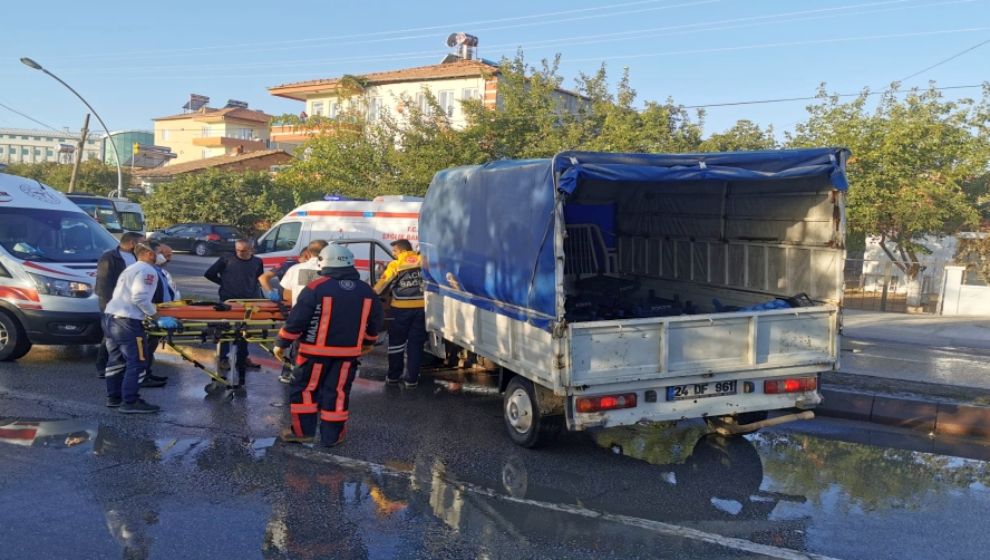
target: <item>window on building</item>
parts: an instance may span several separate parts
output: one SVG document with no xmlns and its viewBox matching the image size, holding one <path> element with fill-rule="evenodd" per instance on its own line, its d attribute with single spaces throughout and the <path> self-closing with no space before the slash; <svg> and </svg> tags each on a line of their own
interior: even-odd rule
<svg viewBox="0 0 990 560">
<path fill-rule="evenodd" d="M 41 137 L 37 136 L 36 136 L 32 138 L 36 141 L 41 141 Z"/>
<path fill-rule="evenodd" d="M 34 148 L 34 153 L 36 156 L 40 156 L 42 153 L 42 149 L 40 148 Z"/>
<path fill-rule="evenodd" d="M 161 136 L 162 140 L 169 140 L 170 136 L 170 131 L 167 129 L 165 129 L 161 131 Z"/>
<path fill-rule="evenodd" d="M 23 140 L 27 140 L 30 138 L 27 136 L 23 136 L 22 134 L 21 139 Z"/>
<path fill-rule="evenodd" d="M 209 150 L 207 149 L 203 149 L 201 152 L 201 158 L 204 159 L 205 159 L 209 157 Z"/>
<path fill-rule="evenodd" d="M 478 88 L 463 88 L 461 99 L 465 101 L 471 100 L 475 100 L 479 98 L 479 92 Z"/>
<path fill-rule="evenodd" d="M 48 157 L 50 158 L 54 156 L 54 150 L 49 148 L 50 149 L 46 149 L 46 157 Z"/>
<path fill-rule="evenodd" d="M 201 128 L 201 136 L 205 138 L 210 136 L 210 127 L 206 126 L 205 126 Z"/>
<path fill-rule="evenodd" d="M 430 106 L 428 97 L 426 93 L 421 92 L 416 95 L 416 104 L 420 112 L 425 116 L 429 116 L 432 112 L 432 107 Z"/>
<path fill-rule="evenodd" d="M 368 109 L 368 114 L 367 118 L 369 122 L 374 122 L 378 121 L 380 115 L 381 103 L 381 98 L 377 97 L 374 97 L 369 100 Z"/>
<path fill-rule="evenodd" d="M 453 116 L 454 108 L 454 90 L 440 90 L 437 97 L 439 105 L 448 117 Z"/>
<path fill-rule="evenodd" d="M 312 101 L 311 114 L 313 116 L 324 116 L 324 102 L 320 101 Z"/>
<path fill-rule="evenodd" d="M 329 118 L 337 118 L 339 114 L 340 108 L 340 104 L 337 102 L 330 102 L 328 114 Z"/>
<path fill-rule="evenodd" d="M 22 147 L 21 150 L 21 154 L 22 156 L 26 156 L 30 154 L 30 152 L 29 148 L 25 147 Z"/>
</svg>

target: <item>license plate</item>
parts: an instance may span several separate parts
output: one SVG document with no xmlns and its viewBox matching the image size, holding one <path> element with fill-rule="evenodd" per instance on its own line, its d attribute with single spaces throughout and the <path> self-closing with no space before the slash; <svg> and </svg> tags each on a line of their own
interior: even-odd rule
<svg viewBox="0 0 990 560">
<path fill-rule="evenodd" d="M 729 395 L 733 395 L 737 393 L 737 381 L 727 381 L 671 386 L 667 387 L 667 400 L 671 401 L 712 397 Z"/>
</svg>

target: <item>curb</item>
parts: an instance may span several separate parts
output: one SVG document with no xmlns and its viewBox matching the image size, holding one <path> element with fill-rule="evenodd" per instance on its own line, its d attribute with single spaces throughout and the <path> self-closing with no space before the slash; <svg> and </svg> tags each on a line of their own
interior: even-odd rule
<svg viewBox="0 0 990 560">
<path fill-rule="evenodd" d="M 895 397 L 876 394 L 827 389 L 822 389 L 823 402 L 814 410 L 817 415 L 874 423 L 910 429 L 927 433 L 960 436 L 990 437 L 990 407 L 964 405 Z"/>
</svg>

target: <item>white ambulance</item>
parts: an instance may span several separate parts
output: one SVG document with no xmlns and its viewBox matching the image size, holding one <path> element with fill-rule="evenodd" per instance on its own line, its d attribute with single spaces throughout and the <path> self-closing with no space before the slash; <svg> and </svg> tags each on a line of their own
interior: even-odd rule
<svg viewBox="0 0 990 560">
<path fill-rule="evenodd" d="M 415 248 L 418 244 L 418 220 L 423 198 L 406 196 L 380 196 L 370 200 L 339 200 L 331 199 L 304 204 L 287 214 L 256 242 L 258 256 L 263 260 L 266 269 L 273 269 L 288 259 L 295 259 L 303 248 L 313 240 L 327 240 L 347 245 L 355 255 L 355 265 L 363 280 L 373 283 L 392 259 L 390 243 L 399 239 L 409 239 Z"/>
<path fill-rule="evenodd" d="M 117 245 L 116 239 L 89 215 L 59 192 L 34 180 L 0 173 L 0 361 L 16 360 L 26 354 L 33 344 L 86 344 L 99 342 L 102 336 L 97 298 L 93 292 L 97 263 L 101 255 Z"/>
</svg>

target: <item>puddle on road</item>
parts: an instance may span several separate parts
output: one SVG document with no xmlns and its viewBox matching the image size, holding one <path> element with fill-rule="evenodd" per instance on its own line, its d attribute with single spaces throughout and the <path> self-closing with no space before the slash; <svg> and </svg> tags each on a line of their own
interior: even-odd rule
<svg viewBox="0 0 990 560">
<path fill-rule="evenodd" d="M 22 446 L 55 449 L 70 449 L 76 452 L 91 452 L 98 433 L 98 424 L 77 420 L 42 421 L 26 419 L 22 420 L 0 419 L 0 442 L 10 444 Z"/>
<path fill-rule="evenodd" d="M 110 426 L 103 426 L 96 421 L 75 419 L 67 420 L 0 419 L 0 443 L 29 447 L 52 449 L 65 449 L 74 452 L 119 458 L 123 460 L 135 460 L 167 463 L 171 462 L 186 463 L 193 462 L 202 454 L 223 447 L 225 453 L 217 460 L 237 459 L 237 455 L 255 460 L 262 460 L 277 439 L 272 437 L 254 439 L 220 438 L 169 438 L 151 439 L 137 437 Z"/>
</svg>

